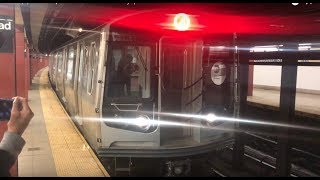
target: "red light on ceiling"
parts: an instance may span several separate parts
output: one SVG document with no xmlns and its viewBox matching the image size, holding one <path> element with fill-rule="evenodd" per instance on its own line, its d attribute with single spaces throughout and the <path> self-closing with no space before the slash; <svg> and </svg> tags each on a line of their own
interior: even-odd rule
<svg viewBox="0 0 320 180">
<path fill-rule="evenodd" d="M 191 24 L 191 23 L 190 19 L 188 15 L 183 13 L 181 13 L 177 14 L 174 18 L 174 25 L 177 30 L 181 31 L 185 31 L 189 29 Z"/>
</svg>

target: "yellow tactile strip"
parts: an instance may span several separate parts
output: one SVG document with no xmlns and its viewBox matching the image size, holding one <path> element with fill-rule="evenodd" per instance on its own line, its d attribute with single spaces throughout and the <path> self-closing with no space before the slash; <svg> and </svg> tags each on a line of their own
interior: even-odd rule
<svg viewBox="0 0 320 180">
<path fill-rule="evenodd" d="M 92 176 L 109 177 L 109 175 L 96 156 L 93 151 L 87 143 L 70 118 L 59 101 L 58 98 L 52 89 L 49 83 L 48 74 L 48 68 L 45 68 L 42 72 L 40 79 L 40 84 L 39 88 L 42 107 L 49 140 L 55 164 L 57 175 L 62 177 L 69 176 Z"/>
</svg>

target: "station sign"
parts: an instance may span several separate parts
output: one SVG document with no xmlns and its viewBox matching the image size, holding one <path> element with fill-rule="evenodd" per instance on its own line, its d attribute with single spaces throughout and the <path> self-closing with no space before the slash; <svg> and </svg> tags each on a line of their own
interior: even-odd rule
<svg viewBox="0 0 320 180">
<path fill-rule="evenodd" d="M 13 53 L 13 41 L 14 41 L 13 37 L 14 29 L 14 22 L 12 17 L 3 15 L 0 15 L 0 53 Z"/>
<path fill-rule="evenodd" d="M 282 59 L 252 59 L 254 60 L 249 60 L 250 63 L 281 63 L 282 61 Z"/>
</svg>

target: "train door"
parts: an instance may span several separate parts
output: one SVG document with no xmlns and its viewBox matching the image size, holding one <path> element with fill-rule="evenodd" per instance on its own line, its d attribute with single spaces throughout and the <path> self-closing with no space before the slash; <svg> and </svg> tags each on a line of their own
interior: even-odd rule
<svg viewBox="0 0 320 180">
<path fill-rule="evenodd" d="M 84 65 L 85 51 L 85 46 L 84 44 L 80 44 L 80 47 L 79 58 L 77 58 L 78 63 L 77 74 L 78 72 L 77 80 L 76 101 L 78 108 L 78 110 L 76 114 L 76 119 L 79 125 L 82 125 L 83 120 L 82 105 L 82 98 L 83 74 Z"/>
<path fill-rule="evenodd" d="M 205 48 L 205 54 L 203 60 L 203 68 L 204 80 L 203 84 L 204 88 L 204 101 L 205 107 L 204 112 L 209 113 L 213 113 L 220 116 L 226 116 L 233 115 L 233 94 L 232 77 L 233 73 L 231 69 L 233 65 L 233 53 L 234 49 L 232 47 L 231 40 L 228 41 L 223 39 L 217 42 L 211 42 L 210 44 L 206 44 Z"/>
<path fill-rule="evenodd" d="M 234 115 L 235 82 L 234 78 L 235 72 L 234 65 L 236 56 L 235 55 L 236 48 L 233 44 L 232 36 L 227 35 L 225 36 L 221 35 L 219 36 L 207 38 L 205 43 L 204 50 L 204 55 L 202 64 L 203 68 L 203 106 L 202 113 L 206 115 L 211 114 L 220 117 L 233 117 Z M 216 119 L 211 121 L 206 122 L 206 125 L 212 127 L 220 127 L 213 131 L 204 127 L 200 132 L 200 137 L 199 141 L 204 141 L 209 140 L 214 138 L 222 141 L 225 139 L 229 139 L 232 135 L 232 131 L 234 126 L 234 122 L 229 121 L 225 121 Z"/>
<path fill-rule="evenodd" d="M 161 111 L 164 112 L 176 113 L 193 114 L 200 113 L 202 106 L 202 97 L 201 93 L 202 87 L 202 82 L 201 78 L 202 74 L 201 68 L 202 54 L 202 41 L 197 39 L 193 40 L 186 40 L 170 38 L 164 38 L 161 44 L 161 55 L 162 55 L 160 64 L 162 77 L 161 90 Z M 168 127 L 161 127 L 161 134 L 160 141 L 161 145 L 165 145 L 178 139 L 182 142 L 189 143 L 193 141 L 194 137 L 193 128 L 190 126 L 184 126 L 172 127 L 166 126 Z M 178 117 L 170 117 L 170 120 L 186 124 L 190 123 L 190 119 Z"/>
</svg>

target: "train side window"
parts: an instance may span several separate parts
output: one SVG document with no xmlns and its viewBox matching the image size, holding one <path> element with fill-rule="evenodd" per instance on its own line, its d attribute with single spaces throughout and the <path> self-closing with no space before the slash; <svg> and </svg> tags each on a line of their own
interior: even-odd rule
<svg viewBox="0 0 320 180">
<path fill-rule="evenodd" d="M 67 67 L 68 63 L 67 65 L 68 57 L 68 52 L 66 47 L 63 51 L 64 53 L 63 60 L 64 68 L 63 66 L 64 74 L 64 78 L 66 78 L 67 74 Z"/>
<path fill-rule="evenodd" d="M 82 45 L 80 45 L 80 56 L 79 71 L 78 80 L 78 84 L 80 84 L 82 74 L 83 70 L 82 72 L 83 69 L 83 65 L 84 53 L 84 46 Z"/>
<path fill-rule="evenodd" d="M 71 46 L 68 51 L 67 66 L 67 80 L 72 82 L 71 83 L 73 86 L 73 73 L 74 75 L 73 71 L 74 67 L 73 69 L 74 61 L 75 57 L 74 50 L 73 46 Z"/>
<path fill-rule="evenodd" d="M 53 60 L 53 74 L 55 74 L 55 70 L 57 65 L 57 55 L 58 57 L 57 52 L 55 55 L 54 53 Z"/>
<path fill-rule="evenodd" d="M 53 57 L 49 56 L 49 71 L 51 71 L 52 63 L 52 58 Z"/>
<path fill-rule="evenodd" d="M 97 80 L 98 74 L 97 76 L 98 69 L 99 53 L 99 49 L 96 49 L 100 46 L 97 47 L 95 43 L 93 49 L 94 50 L 93 53 L 94 58 L 93 61 L 93 68 L 94 72 L 95 72 L 97 73 L 93 73 L 93 83 L 95 82 L 97 82 Z M 93 84 L 91 84 L 93 85 L 95 84 Z"/>
<path fill-rule="evenodd" d="M 62 56 L 62 52 L 60 51 L 58 54 L 58 72 L 60 73 L 62 70 L 63 60 Z"/>
<path fill-rule="evenodd" d="M 61 64 L 60 59 L 60 54 L 58 51 L 57 56 L 57 71 L 59 74 L 61 70 L 60 65 Z"/>
<path fill-rule="evenodd" d="M 89 61 L 88 76 L 87 89 L 87 93 L 91 95 L 92 94 L 94 81 L 93 82 L 94 77 L 96 61 L 97 58 L 96 53 L 96 44 L 93 42 L 91 45 L 89 52 Z"/>
<path fill-rule="evenodd" d="M 83 71 L 82 78 L 83 76 L 82 83 L 84 88 L 88 87 L 87 86 L 88 78 L 89 59 L 89 55 L 88 46 L 86 46 L 84 47 L 83 62 Z"/>
</svg>

